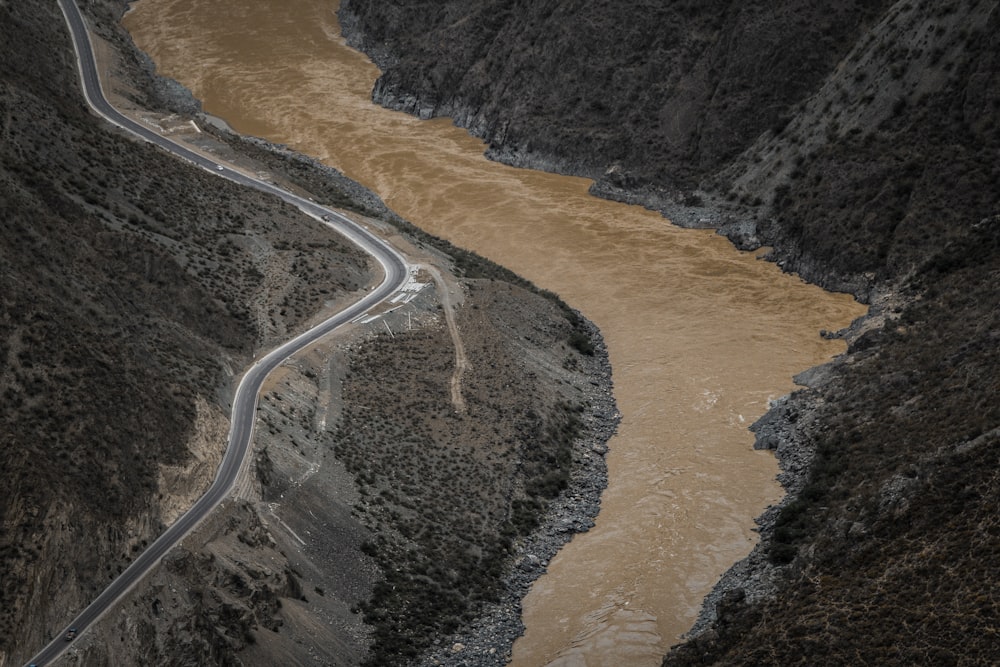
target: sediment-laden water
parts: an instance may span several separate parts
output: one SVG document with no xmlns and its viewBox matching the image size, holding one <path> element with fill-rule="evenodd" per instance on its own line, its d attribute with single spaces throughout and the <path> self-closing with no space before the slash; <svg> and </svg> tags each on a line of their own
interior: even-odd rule
<svg viewBox="0 0 1000 667">
<path fill-rule="evenodd" d="M 753 451 L 748 425 L 766 410 L 768 401 L 793 389 L 791 376 L 840 352 L 843 344 L 820 339 L 819 329 L 840 329 L 864 311 L 850 297 L 825 293 L 734 247 L 711 231 L 679 229 L 650 211 L 588 197 L 586 180 L 505 167 L 482 158 L 483 145 L 445 120 L 421 121 L 370 104 L 370 91 L 378 72 L 366 57 L 344 46 L 331 0 L 140 0 L 125 20 L 137 43 L 153 57 L 162 72 L 186 84 L 211 112 L 242 132 L 260 136 L 317 157 L 379 193 L 392 209 L 426 230 L 485 255 L 558 294 L 600 326 L 609 345 L 622 424 L 608 455 L 610 481 L 595 528 L 564 547 L 524 602 L 525 635 L 515 646 L 515 665 L 658 665 L 663 653 L 693 622 L 703 597 L 725 569 L 754 546 L 753 517 L 781 496 L 772 454 Z"/>
</svg>

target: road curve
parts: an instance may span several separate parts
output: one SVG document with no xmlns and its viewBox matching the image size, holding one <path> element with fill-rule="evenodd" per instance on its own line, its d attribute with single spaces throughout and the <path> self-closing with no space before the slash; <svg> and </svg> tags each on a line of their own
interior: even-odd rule
<svg viewBox="0 0 1000 667">
<path fill-rule="evenodd" d="M 76 54 L 83 92 L 88 105 L 98 114 L 116 126 L 215 174 L 240 184 L 275 195 L 328 225 L 374 257 L 384 269 L 384 280 L 364 297 L 325 321 L 282 345 L 256 361 L 243 376 L 234 396 L 228 445 L 215 479 L 208 491 L 152 544 L 88 606 L 28 663 L 42 666 L 56 660 L 73 643 L 63 640 L 68 628 L 75 628 L 78 637 L 109 610 L 159 562 L 165 554 L 177 544 L 229 494 L 250 453 L 259 390 L 265 378 L 288 357 L 365 312 L 400 289 L 407 281 L 409 268 L 405 259 L 385 242 L 340 214 L 275 186 L 222 166 L 200 154 L 155 133 L 118 112 L 104 96 L 92 47 L 84 20 L 74 0 L 58 0 L 70 31 Z"/>
</svg>

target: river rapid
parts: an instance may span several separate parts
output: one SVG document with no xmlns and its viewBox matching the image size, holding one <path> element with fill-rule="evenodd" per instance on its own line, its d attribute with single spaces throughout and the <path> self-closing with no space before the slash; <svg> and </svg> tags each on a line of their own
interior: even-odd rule
<svg viewBox="0 0 1000 667">
<path fill-rule="evenodd" d="M 609 347 L 622 423 L 608 453 L 609 482 L 595 528 L 565 546 L 523 602 L 526 633 L 514 646 L 514 665 L 658 665 L 664 652 L 691 626 L 706 593 L 728 567 L 751 551 L 756 539 L 753 518 L 781 496 L 773 454 L 754 451 L 748 426 L 767 409 L 769 401 L 793 390 L 792 376 L 843 351 L 843 343 L 821 339 L 819 329 L 839 329 L 864 312 L 849 296 L 826 293 L 733 246 L 711 231 L 679 229 L 651 211 L 589 197 L 587 180 L 512 168 L 485 160 L 483 144 L 444 119 L 424 121 L 372 105 L 369 95 L 378 72 L 367 58 L 344 45 L 331 0 L 140 0 L 124 20 L 138 45 L 152 56 L 160 71 L 189 87 L 207 110 L 243 133 L 259 136 L 316 157 L 377 192 L 393 210 L 428 231 L 490 258 L 561 296 L 600 326 Z"/>
</svg>

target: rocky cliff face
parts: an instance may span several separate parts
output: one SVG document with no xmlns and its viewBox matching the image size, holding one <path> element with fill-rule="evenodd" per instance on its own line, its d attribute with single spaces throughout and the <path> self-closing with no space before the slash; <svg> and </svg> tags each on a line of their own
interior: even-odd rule
<svg viewBox="0 0 1000 667">
<path fill-rule="evenodd" d="M 785 664 L 806 659 L 812 664 L 881 663 L 896 659 L 912 664 L 989 663 L 997 599 L 982 592 L 997 587 L 993 556 L 1000 542 L 988 509 L 1000 491 L 994 470 L 1000 414 L 994 404 L 999 376 L 996 269 L 1000 256 L 1000 9 L 997 2 L 770 3 L 669 3 L 669 7 L 636 4 L 493 1 L 428 3 L 343 0 L 341 18 L 352 42 L 371 54 L 385 71 L 374 92 L 376 101 L 424 116 L 448 115 L 490 142 L 490 155 L 509 162 L 598 177 L 594 192 L 662 209 L 681 224 L 716 224 L 742 247 L 773 245 L 772 259 L 823 286 L 850 291 L 873 306 L 871 318 L 846 333 L 850 353 L 812 378 L 813 388 L 795 393 L 758 425 L 759 446 L 777 449 L 792 496 L 762 518 L 762 546 L 725 578 L 708 604 L 696 638 L 667 657 L 670 664 Z"/>
</svg>

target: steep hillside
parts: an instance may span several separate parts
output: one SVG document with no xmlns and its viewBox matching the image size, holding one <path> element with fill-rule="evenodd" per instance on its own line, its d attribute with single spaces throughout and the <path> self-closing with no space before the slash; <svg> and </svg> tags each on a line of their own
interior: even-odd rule
<svg viewBox="0 0 1000 667">
<path fill-rule="evenodd" d="M 762 242 L 779 244 L 788 268 L 815 280 L 831 269 L 838 275 L 832 282 L 862 295 L 872 287 L 893 282 L 917 268 L 947 242 L 966 237 L 971 226 L 998 212 L 1000 173 L 1000 10 L 996 2 L 899 3 L 854 44 L 846 57 L 809 99 L 803 100 L 780 132 L 766 132 L 713 182 L 720 189 L 731 187 L 729 198 L 764 202 L 757 233 Z"/>
<path fill-rule="evenodd" d="M 380 102 L 425 116 L 446 115 L 488 141 L 494 153 L 508 161 L 561 165 L 562 170 L 596 177 L 618 163 L 635 183 L 688 187 L 723 165 L 786 116 L 791 106 L 816 88 L 864 30 L 890 2 L 837 2 L 821 5 L 804 0 L 757 4 L 731 1 L 653 3 L 581 2 L 498 0 L 384 3 L 344 0 L 339 15 L 347 33 L 385 70 L 374 94 Z M 808 44 L 808 53 L 785 46 Z"/>
<path fill-rule="evenodd" d="M 18 656 L 42 643 L 43 633 L 66 620 L 66 610 L 79 607 L 164 525 L 162 476 L 169 467 L 184 467 L 201 430 L 224 419 L 232 371 L 241 368 L 256 350 L 296 328 L 338 291 L 356 289 L 370 279 L 367 261 L 355 250 L 331 241 L 325 229 L 273 200 L 246 195 L 234 186 L 178 163 L 153 148 L 125 138 L 90 116 L 81 100 L 65 24 L 56 3 L 1 5 L 0 112 L 0 354 L 1 442 L 4 452 L 1 556 L 4 575 L 0 616 L 0 653 Z M 193 492 L 211 480 L 211 467 L 185 482 L 184 492 Z M 205 456 L 218 457 L 218 443 Z M 310 283 L 322 277 L 322 291 Z"/>
<path fill-rule="evenodd" d="M 795 395 L 763 430 L 767 444 L 797 449 L 784 455 L 795 461 L 806 452 L 813 457 L 808 473 L 796 483 L 801 493 L 765 522 L 767 539 L 747 577 L 727 580 L 731 592 L 716 597 L 720 621 L 665 661 L 669 665 L 736 664 L 925 664 L 990 664 L 995 660 L 1000 602 L 995 594 L 1000 570 L 1000 524 L 994 508 L 1000 497 L 1000 407 L 995 399 L 1000 393 L 1000 216 L 975 227 L 965 239 L 950 243 L 900 288 L 906 304 L 890 320 L 855 340 L 844 362 L 819 389 Z M 774 567 L 777 593 L 759 583 Z M 775 428 L 784 432 L 790 443 L 773 439 Z"/>
<path fill-rule="evenodd" d="M 371 279 L 367 258 L 330 238 L 326 229 L 275 201 L 250 194 L 113 131 L 86 112 L 77 83 L 77 73 L 61 13 L 55 3 L 4 3 L 0 8 L 0 296 L 0 444 L 3 454 L 0 548 L 0 656 L 19 658 L 42 643 L 44 633 L 66 621 L 67 610 L 78 609 L 161 528 L 170 511 L 162 485 L 164 476 L 193 462 L 191 449 L 224 420 L 231 377 L 259 348 L 287 335 L 337 293 L 359 288 Z M 211 466 L 181 479 L 169 493 L 196 493 L 213 475 Z M 217 442 L 197 454 L 212 460 L 220 455 Z"/>
<path fill-rule="evenodd" d="M 699 637 L 667 657 L 670 664 L 832 664 L 857 663 L 985 664 L 993 658 L 997 576 L 992 557 L 1000 543 L 989 509 L 995 500 L 1000 359 L 997 354 L 1000 251 L 1000 9 L 997 2 L 770 3 L 524 3 L 513 0 L 432 3 L 344 0 L 340 15 L 351 40 L 372 55 L 385 71 L 374 92 L 376 101 L 425 116 L 449 115 L 490 142 L 490 155 L 506 161 L 598 177 L 594 192 L 659 208 L 680 224 L 717 224 L 741 247 L 773 246 L 771 259 L 819 284 L 853 293 L 873 306 L 869 320 L 848 333 L 850 353 L 812 377 L 816 388 L 793 394 L 758 424 L 758 446 L 777 449 L 792 497 L 762 518 L 762 546 L 725 578 L 706 606 Z"/>
</svg>

